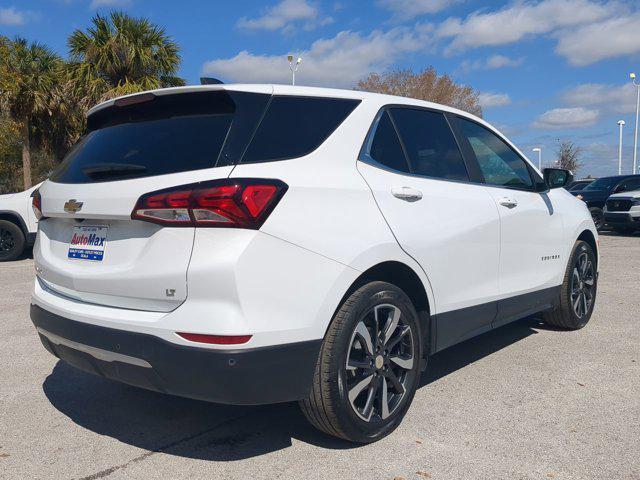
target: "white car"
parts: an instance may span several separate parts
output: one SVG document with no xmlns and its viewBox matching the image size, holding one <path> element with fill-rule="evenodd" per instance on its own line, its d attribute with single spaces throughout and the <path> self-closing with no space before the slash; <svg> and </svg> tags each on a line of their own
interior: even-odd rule
<svg viewBox="0 0 640 480">
<path fill-rule="evenodd" d="M 572 330 L 587 324 L 597 296 L 597 232 L 586 206 L 561 187 L 572 177 L 566 170 L 546 169 L 545 179 L 506 138 L 485 122 L 462 111 L 417 100 L 352 91 L 272 85 L 217 85 L 166 89 L 127 96 L 98 105 L 88 113 L 88 132 L 33 199 L 41 218 L 34 253 L 37 276 L 30 314 L 45 347 L 66 362 L 92 373 L 148 389 L 221 403 L 251 405 L 298 400 L 307 418 L 322 431 L 356 442 L 372 442 L 393 431 L 409 408 L 428 355 L 512 321 L 543 310 L 547 323 Z"/>
<path fill-rule="evenodd" d="M 640 230 L 640 190 L 636 190 L 613 194 L 607 199 L 603 213 L 604 215 L 604 221 L 607 226 L 620 233 L 631 233 Z"/>
<path fill-rule="evenodd" d="M 34 192 L 40 185 L 39 184 L 22 192 L 0 195 L 0 262 L 14 260 L 19 257 L 23 253 L 25 249 L 33 245 L 36 237 L 37 227 L 37 220 L 31 207 L 32 203 L 32 196 Z"/>
</svg>

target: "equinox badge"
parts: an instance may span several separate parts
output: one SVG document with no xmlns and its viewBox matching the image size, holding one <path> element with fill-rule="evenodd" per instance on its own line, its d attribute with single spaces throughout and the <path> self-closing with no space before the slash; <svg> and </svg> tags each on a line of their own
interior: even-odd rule
<svg viewBox="0 0 640 480">
<path fill-rule="evenodd" d="M 76 213 L 81 210 L 82 206 L 83 206 L 83 202 L 79 202 L 74 199 L 69 199 L 64 205 L 64 211 L 68 213 Z"/>
</svg>

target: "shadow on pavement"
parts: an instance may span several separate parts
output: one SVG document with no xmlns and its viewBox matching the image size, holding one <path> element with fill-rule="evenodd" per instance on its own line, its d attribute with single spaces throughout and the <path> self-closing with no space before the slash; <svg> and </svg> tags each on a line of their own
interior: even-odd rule
<svg viewBox="0 0 640 480">
<path fill-rule="evenodd" d="M 160 452 L 190 458 L 221 461 L 233 461 L 262 455 L 289 447 L 293 439 L 330 449 L 349 449 L 357 446 L 321 433 L 308 424 L 295 403 L 252 407 L 228 406 L 170 396 L 124 385 L 85 373 L 59 361 L 43 384 L 43 391 L 53 406 L 80 426 L 101 435 L 106 435 L 127 444 L 153 452 Z M 487 333 L 441 352 L 431 358 L 427 372 L 423 376 L 420 386 L 425 386 L 463 367 L 533 334 L 542 327 L 540 321 L 534 318 L 528 318 Z"/>
</svg>

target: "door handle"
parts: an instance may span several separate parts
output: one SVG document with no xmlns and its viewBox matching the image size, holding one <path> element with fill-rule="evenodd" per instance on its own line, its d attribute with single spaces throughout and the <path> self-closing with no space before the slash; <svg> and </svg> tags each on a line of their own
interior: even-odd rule
<svg viewBox="0 0 640 480">
<path fill-rule="evenodd" d="M 506 197 L 503 197 L 497 202 L 501 205 L 510 209 L 516 208 L 518 204 L 517 200 Z"/>
<path fill-rule="evenodd" d="M 402 186 L 404 187 L 392 187 L 391 192 L 394 197 L 404 200 L 412 202 L 413 201 L 417 201 L 422 199 L 423 195 L 421 191 L 410 187 Z"/>
</svg>

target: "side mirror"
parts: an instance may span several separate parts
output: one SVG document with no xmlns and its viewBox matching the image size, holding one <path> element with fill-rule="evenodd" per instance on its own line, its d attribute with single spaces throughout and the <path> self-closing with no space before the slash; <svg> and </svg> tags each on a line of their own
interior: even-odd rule
<svg viewBox="0 0 640 480">
<path fill-rule="evenodd" d="M 553 168 L 545 168 L 543 171 L 544 182 L 549 189 L 554 189 L 563 187 L 569 183 L 573 180 L 573 175 L 571 171 L 565 169 Z"/>
<path fill-rule="evenodd" d="M 623 184 L 619 184 L 621 185 L 618 185 L 614 188 L 613 193 L 621 193 L 627 191 L 626 185 Z"/>
</svg>

